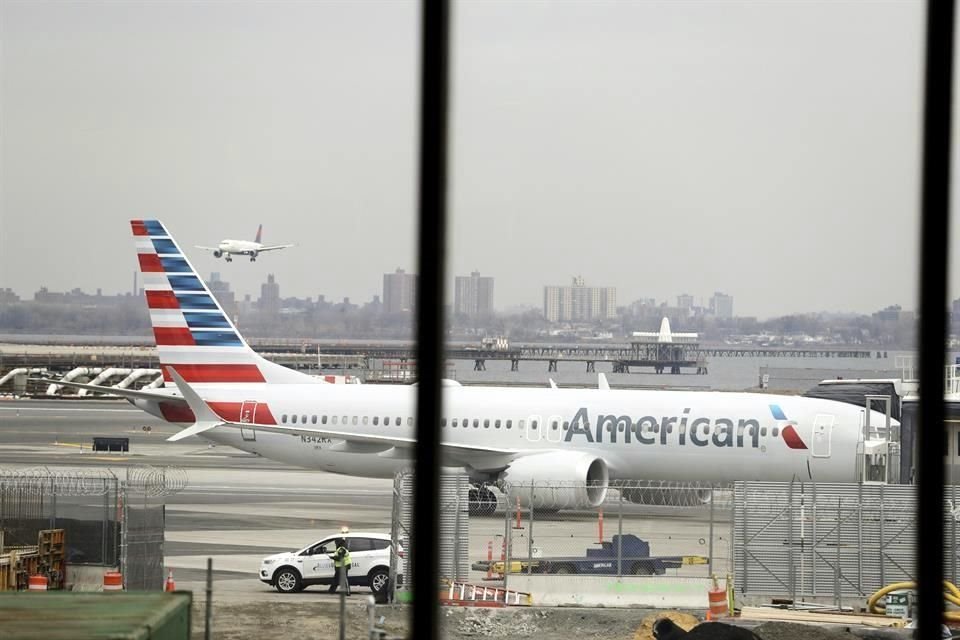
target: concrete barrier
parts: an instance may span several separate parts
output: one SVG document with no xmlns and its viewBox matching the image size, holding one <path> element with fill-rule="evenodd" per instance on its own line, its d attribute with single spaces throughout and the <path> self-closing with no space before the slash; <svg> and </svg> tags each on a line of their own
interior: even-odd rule
<svg viewBox="0 0 960 640">
<path fill-rule="evenodd" d="M 511 574 L 508 580 L 509 589 L 530 593 L 535 606 L 579 606 L 638 607 L 684 609 L 708 609 L 708 592 L 712 585 L 710 578 L 663 576 L 627 576 L 621 577 L 561 575 L 525 575 Z"/>
</svg>

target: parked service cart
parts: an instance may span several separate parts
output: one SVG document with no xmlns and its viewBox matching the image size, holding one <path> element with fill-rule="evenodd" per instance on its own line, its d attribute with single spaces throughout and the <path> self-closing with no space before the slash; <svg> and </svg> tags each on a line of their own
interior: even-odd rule
<svg viewBox="0 0 960 640">
<path fill-rule="evenodd" d="M 599 548 L 587 548 L 583 556 L 545 557 L 510 561 L 510 573 L 536 573 L 606 575 L 663 575 L 667 569 L 678 568 L 683 565 L 706 564 L 707 558 L 700 556 L 650 556 L 650 543 L 632 534 L 614 535 L 610 541 L 604 541 Z M 500 561 L 490 563 L 483 561 L 472 564 L 474 570 L 487 571 L 490 567 L 493 573 L 504 574 L 504 562 Z M 618 543 L 620 558 L 618 563 Z"/>
</svg>

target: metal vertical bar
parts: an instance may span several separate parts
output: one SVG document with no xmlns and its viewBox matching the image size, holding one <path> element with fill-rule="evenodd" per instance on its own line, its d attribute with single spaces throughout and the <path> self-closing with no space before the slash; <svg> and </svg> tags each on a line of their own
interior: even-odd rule
<svg viewBox="0 0 960 640">
<path fill-rule="evenodd" d="M 932 638 L 940 634 L 943 609 L 942 587 L 943 567 L 944 430 L 944 374 L 948 263 L 951 119 L 953 74 L 954 0 L 939 0 L 927 2 L 921 193 L 920 291 L 918 349 L 920 358 L 919 386 L 922 391 L 918 408 L 917 451 L 918 536 L 917 555 L 918 595 L 917 637 Z"/>
<path fill-rule="evenodd" d="M 618 493 L 618 532 L 617 555 L 617 576 L 622 577 L 622 543 L 623 535 L 622 531 L 623 525 L 623 501 L 622 488 Z"/>
<path fill-rule="evenodd" d="M 412 552 L 413 558 L 413 626 L 411 638 L 431 640 L 437 637 L 437 607 L 439 519 L 438 488 L 441 463 L 438 444 L 440 439 L 439 421 L 442 410 L 443 313 L 444 299 L 447 174 L 447 124 L 448 112 L 449 4 L 447 0 L 424 0 L 422 4 L 419 186 L 419 276 L 417 308 L 417 366 L 416 475 Z"/>
<path fill-rule="evenodd" d="M 863 540 L 863 484 L 858 482 L 857 520 L 858 548 L 861 552 L 857 553 L 858 573 L 857 588 L 860 595 L 864 595 L 863 580 L 863 561 L 864 555 L 862 551 L 864 543 Z"/>
<path fill-rule="evenodd" d="M 795 608 L 796 600 L 796 570 L 794 558 L 794 539 L 793 535 L 795 526 L 793 514 L 793 489 L 794 483 L 792 479 L 788 486 L 788 505 L 787 509 L 788 525 L 788 561 L 789 569 L 788 574 L 791 592 L 791 600 Z"/>
<path fill-rule="evenodd" d="M 714 517 L 715 513 L 714 504 L 714 491 L 711 487 L 710 494 L 709 519 L 709 532 L 708 555 L 708 575 L 713 575 L 714 555 L 713 549 L 714 541 Z"/>
<path fill-rule="evenodd" d="M 529 509 L 528 524 L 528 558 L 527 571 L 528 575 L 532 575 L 533 563 L 534 531 L 534 510 L 531 505 Z"/>
<path fill-rule="evenodd" d="M 205 613 L 204 640 L 210 640 L 212 636 L 212 588 L 213 562 L 212 557 L 208 557 L 207 562 L 205 600 L 206 604 Z"/>
</svg>

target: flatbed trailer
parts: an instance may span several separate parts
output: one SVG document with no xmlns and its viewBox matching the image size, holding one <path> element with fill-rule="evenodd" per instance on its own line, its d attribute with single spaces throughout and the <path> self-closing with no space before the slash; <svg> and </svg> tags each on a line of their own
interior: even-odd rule
<svg viewBox="0 0 960 640">
<path fill-rule="evenodd" d="M 705 564 L 709 561 L 703 556 L 689 555 L 667 556 L 651 556 L 649 552 L 649 543 L 631 534 L 624 534 L 620 543 L 620 556 L 618 560 L 618 535 L 614 535 L 611 541 L 603 541 L 599 549 L 587 549 L 584 556 L 561 556 L 511 560 L 507 572 L 505 561 L 479 561 L 472 564 L 473 570 L 488 571 L 499 574 L 512 573 L 607 575 L 662 575 L 669 569 L 687 565 Z"/>
</svg>

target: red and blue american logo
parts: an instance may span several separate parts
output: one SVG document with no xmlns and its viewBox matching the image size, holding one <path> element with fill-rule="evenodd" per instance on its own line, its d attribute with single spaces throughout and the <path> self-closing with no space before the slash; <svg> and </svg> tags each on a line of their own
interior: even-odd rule
<svg viewBox="0 0 960 640">
<path fill-rule="evenodd" d="M 773 417 L 777 421 L 780 428 L 781 435 L 788 447 L 792 449 L 808 449 L 807 445 L 802 440 L 797 432 L 796 424 L 788 419 L 780 407 L 775 404 L 769 405 Z"/>
</svg>

